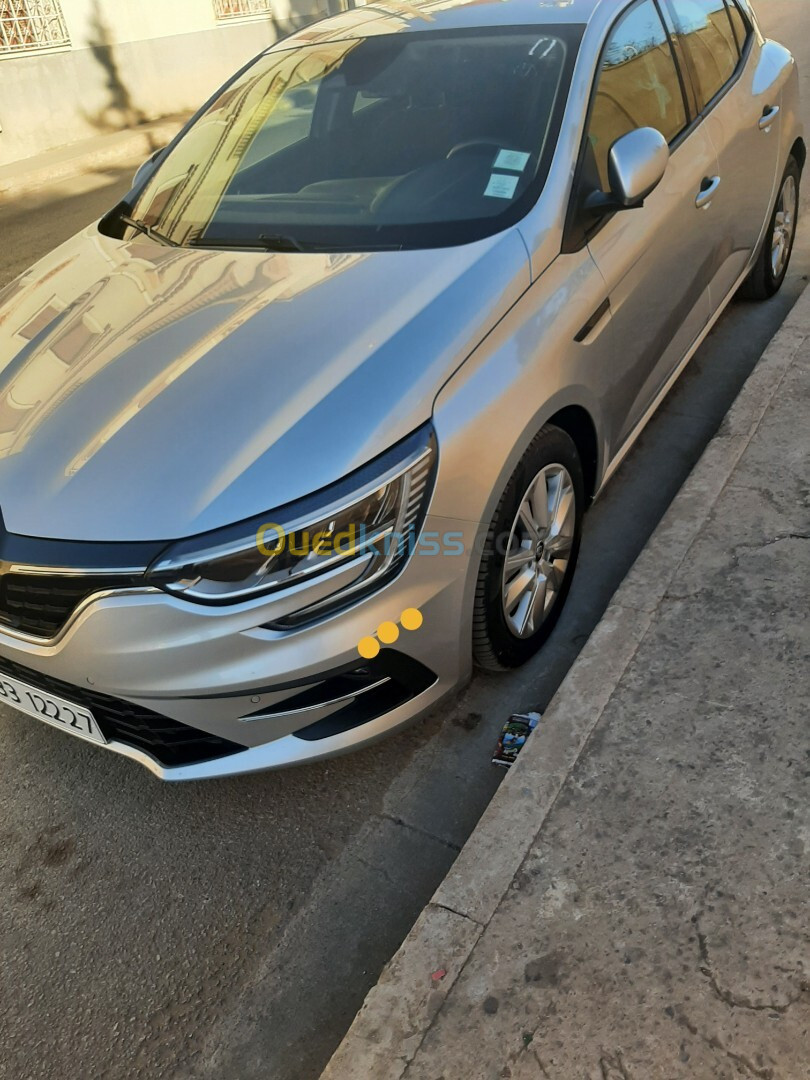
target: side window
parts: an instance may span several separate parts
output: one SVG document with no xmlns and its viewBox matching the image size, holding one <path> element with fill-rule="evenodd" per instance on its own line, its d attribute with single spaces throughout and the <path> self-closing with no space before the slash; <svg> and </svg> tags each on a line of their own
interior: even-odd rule
<svg viewBox="0 0 810 1080">
<path fill-rule="evenodd" d="M 643 0 L 624 15 L 613 31 L 606 47 L 596 87 L 588 135 L 593 160 L 585 164 L 589 172 L 595 172 L 603 191 L 608 192 L 608 154 L 618 138 L 639 127 L 652 127 L 660 131 L 671 143 L 686 126 L 687 118 L 682 88 L 667 35 L 653 0 Z"/>
<path fill-rule="evenodd" d="M 704 108 L 732 77 L 739 62 L 739 52 L 732 22 L 724 0 L 670 0 L 675 16 L 677 28 L 691 72 L 700 111 Z"/>
<path fill-rule="evenodd" d="M 748 38 L 749 31 L 747 23 L 735 1 L 736 0 L 727 0 L 727 4 L 730 17 L 739 49 L 742 53 Z"/>
</svg>

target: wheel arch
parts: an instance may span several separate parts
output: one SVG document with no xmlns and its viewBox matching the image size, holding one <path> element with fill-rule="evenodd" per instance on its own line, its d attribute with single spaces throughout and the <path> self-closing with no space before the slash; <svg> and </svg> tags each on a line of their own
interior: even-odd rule
<svg viewBox="0 0 810 1080">
<path fill-rule="evenodd" d="M 597 491 L 599 448 L 595 424 L 590 414 L 584 407 L 577 405 L 569 405 L 549 417 L 546 423 L 557 427 L 566 432 L 575 444 L 583 469 L 587 500 L 591 501 Z"/>
<path fill-rule="evenodd" d="M 807 155 L 807 150 L 804 138 L 798 137 L 791 148 L 790 155 L 796 159 L 799 165 L 800 171 L 803 172 L 806 163 Z"/>
</svg>

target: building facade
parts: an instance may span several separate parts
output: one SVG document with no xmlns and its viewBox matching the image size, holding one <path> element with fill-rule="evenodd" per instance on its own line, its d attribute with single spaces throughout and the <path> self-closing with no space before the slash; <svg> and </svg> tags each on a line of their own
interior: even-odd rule
<svg viewBox="0 0 810 1080">
<path fill-rule="evenodd" d="M 198 107 L 233 71 L 281 36 L 317 18 L 354 6 L 354 0 L 0 0 L 0 166 L 91 136 L 190 111 Z"/>
</svg>

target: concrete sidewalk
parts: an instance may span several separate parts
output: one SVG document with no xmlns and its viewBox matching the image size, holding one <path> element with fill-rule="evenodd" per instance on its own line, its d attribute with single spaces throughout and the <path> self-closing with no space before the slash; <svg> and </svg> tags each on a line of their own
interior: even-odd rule
<svg viewBox="0 0 810 1080">
<path fill-rule="evenodd" d="M 805 293 L 755 369 L 724 423 L 614 599 L 524 751 L 441 887 L 382 976 L 323 1075 L 325 1080 L 535 1080 L 661 1080 L 746 1077 L 793 1080 L 810 1077 L 810 937 L 808 933 L 810 747 L 807 614 L 810 579 L 810 501 L 808 483 L 810 412 L 810 290 Z"/>
<path fill-rule="evenodd" d="M 32 192 L 57 186 L 66 180 L 90 173 L 126 165 L 137 167 L 156 150 L 168 144 L 189 117 L 185 115 L 159 120 L 119 131 L 101 133 L 97 136 L 59 147 L 35 156 L 0 166 L 0 203 L 28 195 Z"/>
</svg>

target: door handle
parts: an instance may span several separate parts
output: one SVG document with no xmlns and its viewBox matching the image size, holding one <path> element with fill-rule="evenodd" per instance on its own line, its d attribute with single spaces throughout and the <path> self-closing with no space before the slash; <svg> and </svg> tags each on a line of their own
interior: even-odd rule
<svg viewBox="0 0 810 1080">
<path fill-rule="evenodd" d="M 710 178 L 708 177 L 703 180 L 701 187 L 695 202 L 696 208 L 701 209 L 708 208 L 721 183 L 721 177 L 717 176 Z"/>
<path fill-rule="evenodd" d="M 583 343 L 602 321 L 606 315 L 610 312 L 610 302 L 609 298 L 605 298 L 604 300 L 577 334 L 573 340 L 577 343 Z"/>
<path fill-rule="evenodd" d="M 780 112 L 780 106 L 770 106 L 765 108 L 762 116 L 758 122 L 758 126 L 760 130 L 767 132 L 775 121 Z"/>
</svg>

